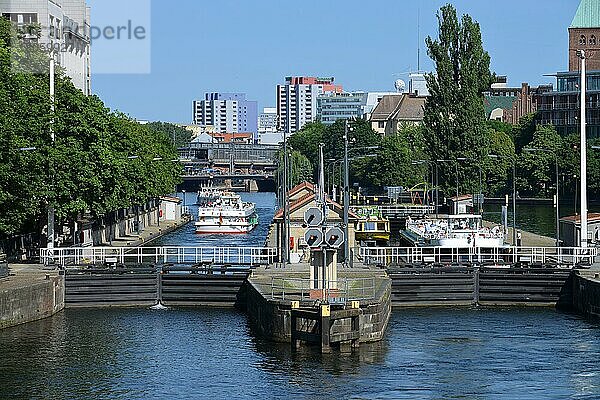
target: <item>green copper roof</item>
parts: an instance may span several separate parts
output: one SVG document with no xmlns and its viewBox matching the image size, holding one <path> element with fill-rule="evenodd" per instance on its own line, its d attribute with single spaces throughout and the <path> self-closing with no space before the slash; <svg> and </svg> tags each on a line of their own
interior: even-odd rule
<svg viewBox="0 0 600 400">
<path fill-rule="evenodd" d="M 575 16 L 571 24 L 570 28 L 596 28 L 600 27 L 600 0 L 582 0 L 579 6 Z"/>
<path fill-rule="evenodd" d="M 484 97 L 484 107 L 487 117 L 489 118 L 492 111 L 498 108 L 505 110 L 509 110 L 513 108 L 514 102 L 518 99 L 514 96 L 501 96 L 487 95 L 487 93 Z"/>
</svg>

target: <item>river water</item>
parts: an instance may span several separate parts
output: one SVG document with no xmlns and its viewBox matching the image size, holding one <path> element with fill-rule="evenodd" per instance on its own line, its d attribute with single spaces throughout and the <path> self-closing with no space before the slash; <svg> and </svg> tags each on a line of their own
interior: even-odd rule
<svg viewBox="0 0 600 400">
<path fill-rule="evenodd" d="M 272 343 L 256 335 L 244 314 L 237 311 L 205 308 L 156 310 L 138 309 L 65 310 L 52 318 L 0 331 L 0 399 L 163 399 L 224 398 L 261 399 L 284 398 L 317 399 L 351 398 L 412 399 L 598 399 L 600 393 L 600 325 L 552 309 L 498 308 L 443 308 L 394 310 L 385 339 L 379 343 L 363 346 L 354 354 L 323 354 L 309 347 L 293 353 L 288 345 Z M 194 235 L 191 225 L 164 238 L 158 244 L 181 245 L 262 245 L 269 218 L 273 213 L 276 200 L 270 194 L 243 195 L 246 199 L 258 202 L 261 225 L 255 234 L 242 238 Z"/>
</svg>

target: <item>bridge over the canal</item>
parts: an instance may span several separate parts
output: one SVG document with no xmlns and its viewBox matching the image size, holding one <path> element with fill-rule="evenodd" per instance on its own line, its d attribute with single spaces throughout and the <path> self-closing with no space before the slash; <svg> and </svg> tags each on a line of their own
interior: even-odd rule
<svg viewBox="0 0 600 400">
<path fill-rule="evenodd" d="M 280 146 L 274 145 L 235 143 L 191 143 L 188 147 L 179 149 L 180 161 L 184 167 L 183 183 L 179 189 L 196 190 L 201 185 L 211 183 L 221 186 L 239 187 L 249 191 L 275 191 L 275 172 L 277 168 L 277 156 Z"/>
</svg>

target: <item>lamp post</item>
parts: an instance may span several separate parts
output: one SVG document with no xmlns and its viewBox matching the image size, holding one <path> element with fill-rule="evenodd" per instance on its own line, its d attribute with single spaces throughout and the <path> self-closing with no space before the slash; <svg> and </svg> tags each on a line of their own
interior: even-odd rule
<svg viewBox="0 0 600 400">
<path fill-rule="evenodd" d="M 344 223 L 344 236 L 345 234 L 344 249 L 345 265 L 350 267 L 352 261 L 349 252 L 349 226 L 348 228 L 349 220 L 349 166 L 348 153 L 349 131 L 348 120 L 345 120 L 344 139 L 344 167 L 345 171 L 344 178 L 344 207 L 343 211 Z"/>
<path fill-rule="evenodd" d="M 289 218 L 289 200 L 288 173 L 288 162 L 287 135 L 286 131 L 284 131 L 283 142 L 284 159 L 283 178 L 283 191 L 284 213 L 284 242 L 282 248 L 284 261 L 288 265 L 290 261 L 289 248 L 289 235 L 290 231 L 289 224 L 290 219 Z"/>
<path fill-rule="evenodd" d="M 481 163 L 478 163 L 479 182 L 478 183 L 478 196 L 477 200 L 478 208 L 478 212 L 481 216 L 482 210 L 482 170 Z M 455 160 L 462 162 L 467 161 L 477 162 L 477 160 L 471 158 L 461 157 L 460 157 Z"/>
<path fill-rule="evenodd" d="M 55 100 L 55 58 L 54 52 L 50 52 L 49 69 L 49 80 L 50 110 L 51 114 L 50 123 L 51 146 L 54 146 L 55 139 L 54 126 Z M 55 234 L 54 230 L 55 214 L 54 205 L 51 200 L 48 205 L 47 232 L 47 247 L 50 251 L 50 255 L 53 256 L 53 250 L 55 246 Z M 49 168 L 49 173 L 52 174 L 52 167 Z M 54 178 L 50 175 L 50 181 L 52 182 Z M 48 162 L 52 162 L 50 158 Z"/>
<path fill-rule="evenodd" d="M 581 151 L 580 155 L 581 161 L 580 165 L 581 189 L 580 202 L 581 222 L 580 247 L 585 248 L 588 246 L 588 236 L 587 215 L 588 211 L 587 206 L 587 156 L 586 152 L 587 148 L 586 131 L 586 56 L 584 50 L 578 50 L 577 55 L 581 60 L 581 80 L 580 84 L 581 88 L 580 133 L 580 143 Z"/>
<path fill-rule="evenodd" d="M 458 201 L 459 192 L 458 171 L 458 162 L 455 160 L 442 159 L 438 159 L 437 161 L 436 159 L 436 178 L 440 178 L 437 174 L 437 163 L 455 163 L 456 181 L 456 196 Z M 437 198 L 436 199 L 436 219 L 437 217 Z M 438 185 L 439 185 L 439 180 L 437 181 Z M 437 193 L 436 192 L 436 197 L 437 197 Z"/>
<path fill-rule="evenodd" d="M 556 229 L 556 237 L 555 239 L 556 243 L 556 247 L 560 247 L 560 236 L 559 231 L 560 227 L 559 198 L 559 171 L 558 156 L 556 152 L 551 150 L 536 148 L 524 148 L 523 150 L 527 152 L 543 152 L 550 153 L 554 156 L 555 166 L 556 183 L 555 205 L 556 213 L 555 218 L 556 226 L 555 231 Z"/>
<path fill-rule="evenodd" d="M 512 198 L 513 218 L 512 224 L 513 232 L 513 246 L 516 246 L 516 216 L 517 218 L 516 209 L 516 158 L 511 159 L 512 163 L 512 187 L 513 191 L 512 195 L 513 199 Z M 508 157 L 504 157 L 493 154 L 489 154 L 488 157 L 495 159 L 503 158 L 508 159 Z"/>
<path fill-rule="evenodd" d="M 431 183 L 432 191 L 433 191 L 434 185 L 434 172 L 432 168 L 431 168 L 433 163 L 431 161 L 422 159 L 420 160 L 416 160 L 411 162 L 412 165 L 421 165 L 425 164 L 429 167 L 431 174 Z M 426 202 L 429 207 L 429 194 L 427 190 L 426 198 Z M 433 192 L 432 193 L 432 198 L 433 196 Z M 432 201 L 433 203 L 433 199 L 431 199 Z"/>
</svg>

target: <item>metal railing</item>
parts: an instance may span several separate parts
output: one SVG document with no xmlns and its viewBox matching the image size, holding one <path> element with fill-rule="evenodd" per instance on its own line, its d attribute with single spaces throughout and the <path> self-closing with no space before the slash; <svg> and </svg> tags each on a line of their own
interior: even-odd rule
<svg viewBox="0 0 600 400">
<path fill-rule="evenodd" d="M 366 265 L 379 265 L 383 266 L 402 265 L 453 264 L 497 264 L 501 265 L 528 264 L 554 265 L 562 267 L 589 266 L 594 263 L 597 252 L 597 248 L 563 247 L 506 247 L 484 248 L 479 247 L 459 248 L 435 247 L 388 247 L 384 248 L 362 247 L 355 250 L 355 254 L 359 261 Z"/>
<path fill-rule="evenodd" d="M 275 263 L 279 257 L 279 251 L 275 248 L 253 247 L 172 247 L 92 247 L 40 249 L 40 258 L 45 265 L 53 264 L 64 267 L 85 265 L 148 264 L 205 264 L 257 266 Z"/>
<path fill-rule="evenodd" d="M 0 254 L 0 279 L 7 277 L 8 277 L 9 273 L 8 263 L 7 260 L 6 255 L 2 254 Z"/>
<path fill-rule="evenodd" d="M 379 279 L 375 277 L 369 278 L 347 278 L 328 281 L 326 286 L 330 289 L 311 289 L 311 283 L 315 283 L 309 279 L 273 277 L 271 283 L 271 299 L 297 301 L 310 301 L 325 300 L 331 303 L 337 303 L 344 304 L 349 301 L 361 301 L 372 300 L 376 298 Z"/>
<path fill-rule="evenodd" d="M 386 217 L 389 216 L 423 216 L 427 214 L 431 214 L 435 212 L 435 206 L 409 205 L 393 204 L 391 205 L 380 205 L 376 206 L 378 209 L 382 216 Z M 358 211 L 363 209 L 366 210 L 373 209 L 374 206 L 352 206 L 351 209 Z"/>
</svg>

